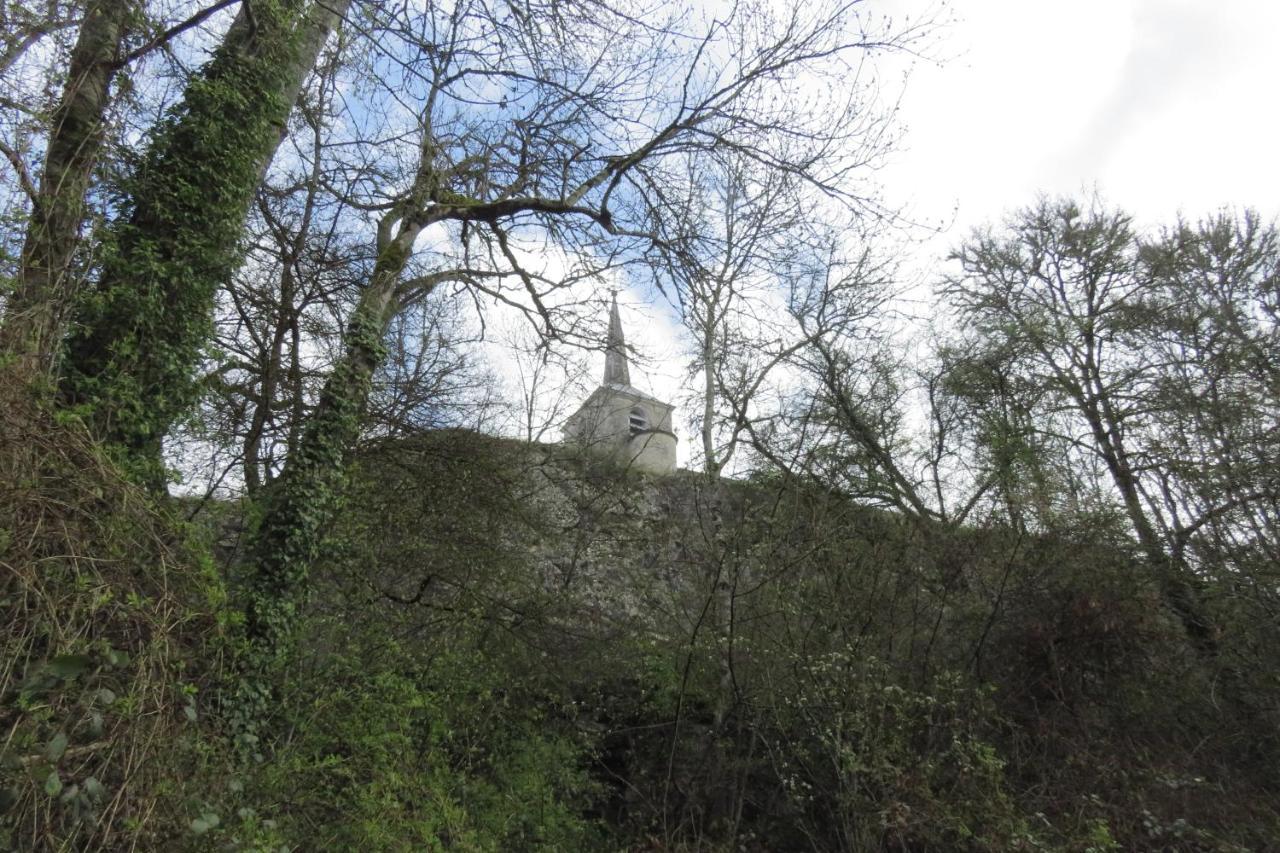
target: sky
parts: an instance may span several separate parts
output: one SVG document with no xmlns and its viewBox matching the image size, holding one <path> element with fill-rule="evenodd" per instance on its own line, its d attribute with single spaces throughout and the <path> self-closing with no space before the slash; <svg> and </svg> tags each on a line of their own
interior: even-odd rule
<svg viewBox="0 0 1280 853">
<path fill-rule="evenodd" d="M 906 205 L 917 219 L 935 224 L 954 219 L 953 240 L 973 225 L 999 218 L 1006 209 L 1030 202 L 1037 192 L 1074 193 L 1096 187 L 1109 202 L 1131 211 L 1143 223 L 1167 222 L 1180 212 L 1194 218 L 1225 205 L 1250 205 L 1274 215 L 1280 202 L 1280 161 L 1275 146 L 1280 124 L 1274 85 L 1280 80 L 1280 4 L 1264 0 L 955 0 L 950 11 L 955 19 L 941 32 L 934 51 L 941 62 L 916 61 L 905 89 L 902 112 L 905 129 L 903 144 L 881 175 L 891 199 Z M 913 0 L 892 4 L 917 11 L 928 4 Z"/>
<path fill-rule="evenodd" d="M 1280 214 L 1280 114 L 1273 89 L 1280 77 L 1280 1 L 1262 0 L 862 0 L 861 11 L 905 24 L 932 17 L 940 23 L 920 57 L 880 56 L 874 62 L 886 100 L 898 100 L 901 141 L 875 175 L 887 205 L 919 225 L 906 266 L 923 313 L 940 261 L 974 226 L 997 221 L 1010 209 L 1032 203 L 1038 193 L 1079 194 L 1097 189 L 1108 202 L 1133 212 L 1141 226 L 1168 223 L 1181 213 L 1193 219 L 1226 206 L 1255 206 L 1271 217 Z M 686 372 L 687 354 L 673 311 L 654 292 L 634 287 L 619 294 L 626 334 L 637 354 L 632 371 L 633 384 L 659 398 L 688 405 L 687 390 L 698 382 Z M 694 438 L 687 425 L 680 427 L 680 464 L 687 464 Z M 587 356 L 593 383 L 603 372 L 603 355 L 598 352 Z M 500 373 L 510 373 L 498 343 L 491 354 Z M 775 0 L 783 10 L 798 0 Z"/>
<path fill-rule="evenodd" d="M 945 20 L 926 56 L 883 64 L 885 96 L 901 95 L 902 142 L 878 173 L 887 204 L 926 227 L 908 265 L 927 274 L 974 226 L 998 222 L 1007 211 L 1033 202 L 1038 193 L 1079 195 L 1096 189 L 1108 203 L 1130 211 L 1141 227 L 1170 223 L 1181 214 L 1193 220 L 1227 206 L 1257 208 L 1270 218 L 1280 213 L 1280 111 L 1275 87 L 1280 83 L 1280 2 L 1261 0 L 952 0 L 939 15 Z M 646 365 L 632 374 L 635 384 L 663 399 L 676 400 L 689 379 L 681 373 L 681 346 L 670 316 L 641 293 L 620 295 L 629 342 L 645 357 Z M 941 8 L 933 0 L 867 0 L 867 10 L 915 19 Z M 681 464 L 685 463 L 693 436 L 681 430 Z"/>
</svg>

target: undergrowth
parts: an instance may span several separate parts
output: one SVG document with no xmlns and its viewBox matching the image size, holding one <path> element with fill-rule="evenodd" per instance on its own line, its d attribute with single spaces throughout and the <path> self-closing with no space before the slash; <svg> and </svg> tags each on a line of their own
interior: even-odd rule
<svg viewBox="0 0 1280 853">
<path fill-rule="evenodd" d="M 594 793 L 586 772 L 589 744 L 564 727 L 547 728 L 548 706 L 522 685 L 513 657 L 458 644 L 451 651 L 426 653 L 422 643 L 402 646 L 378 619 L 336 620 L 316 612 L 302 622 L 291 666 L 284 667 L 258 741 L 247 751 L 236 739 L 234 699 L 241 665 L 236 660 L 243 620 L 198 529 L 129 481 L 75 420 L 60 422 L 36 405 L 0 406 L 0 618 L 5 627 L 0 646 L 0 849 L 29 851 L 110 850 L 594 850 L 602 835 L 584 813 Z"/>
<path fill-rule="evenodd" d="M 348 510 L 332 529 L 314 594 L 251 748 L 232 747 L 242 622 L 235 585 L 247 567 L 217 565 L 197 528 L 126 480 L 78 425 L 22 403 L 0 407 L 0 838 L 0 849 L 256 851 L 321 850 L 702 850 L 1265 851 L 1280 832 L 1271 771 L 1276 753 L 1265 678 L 1256 679 L 1257 707 L 1244 714 L 1216 697 L 1215 671 L 1197 660 L 1157 606 L 1122 542 L 1022 541 L 995 531 L 954 533 L 938 559 L 905 525 L 817 498 L 740 490 L 707 496 L 692 479 L 655 484 L 566 477 L 529 460 L 505 464 L 475 438 L 447 434 L 358 467 Z M 208 526 L 239 527 L 250 512 L 225 503 Z M 712 526 L 697 511 L 706 499 L 722 501 Z M 754 583 L 784 565 L 783 583 Z M 1268 634 L 1239 622 L 1264 650 Z M 658 583 L 657 568 L 679 567 Z"/>
<path fill-rule="evenodd" d="M 183 527 L 126 480 L 75 423 L 58 423 L 39 407 L 20 400 L 0 409 L 0 624 L 0 807 L 0 848 L 27 850 L 102 849 L 152 849 L 169 844 L 188 822 L 184 801 L 193 767 L 208 758 L 198 732 L 206 697 L 220 674 L 218 610 L 224 591 L 210 561 L 184 537 Z"/>
</svg>

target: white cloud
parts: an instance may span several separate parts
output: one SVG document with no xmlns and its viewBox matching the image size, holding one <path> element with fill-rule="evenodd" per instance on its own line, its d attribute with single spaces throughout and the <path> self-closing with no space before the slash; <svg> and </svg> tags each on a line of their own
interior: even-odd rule
<svg viewBox="0 0 1280 853">
<path fill-rule="evenodd" d="M 1272 105 L 1274 80 L 1280 79 L 1280 55 L 1269 42 L 1280 29 L 1280 6 L 1257 0 L 1085 0 L 1070 4 L 1013 0 L 968 0 L 956 10 L 960 19 L 943 34 L 940 51 L 953 58 L 940 67 L 919 63 L 907 88 L 902 115 L 908 126 L 905 148 L 883 174 L 890 197 L 909 204 L 915 216 L 935 223 L 947 219 L 954 207 L 961 227 L 993 219 L 1009 208 L 1026 204 L 1037 192 L 1068 193 L 1096 185 L 1111 202 L 1130 209 L 1146 221 L 1168 221 L 1180 210 L 1195 216 L 1225 204 L 1257 206 L 1273 214 L 1280 194 L 1280 161 L 1270 149 L 1280 124 Z"/>
</svg>

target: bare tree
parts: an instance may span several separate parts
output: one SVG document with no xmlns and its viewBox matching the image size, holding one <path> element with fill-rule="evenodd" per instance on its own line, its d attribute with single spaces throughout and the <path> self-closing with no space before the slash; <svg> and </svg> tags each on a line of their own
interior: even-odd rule
<svg viewBox="0 0 1280 853">
<path fill-rule="evenodd" d="M 760 168 L 751 159 L 730 152 L 717 152 L 688 160 L 688 189 L 680 198 L 672 191 L 655 224 L 664 237 L 655 247 L 659 279 L 679 311 L 692 341 L 693 356 L 689 371 L 701 380 L 695 411 L 703 470 L 713 478 L 730 463 L 745 432 L 745 413 L 754 407 L 756 395 L 765 387 L 772 369 L 783 363 L 794 348 L 794 326 L 776 312 L 784 297 L 791 240 L 804 239 L 809 211 L 804 210 L 797 175 Z"/>
<path fill-rule="evenodd" d="M 0 7 L 0 75 L 6 75 L 30 49 L 48 36 L 73 28 L 80 22 L 78 14 L 85 14 L 84 22 L 93 26 L 86 11 L 64 0 L 44 0 L 44 2 L 9 2 Z"/>
<path fill-rule="evenodd" d="M 360 164 L 354 203 L 378 217 L 375 265 L 348 321 L 344 347 L 267 511 L 255 552 L 256 571 L 249 613 L 249 632 L 264 649 L 276 648 L 288 633 L 324 524 L 335 506 L 346 455 L 360 431 L 373 374 L 382 360 L 384 334 L 395 315 L 445 282 L 456 282 L 511 302 L 517 295 L 552 335 L 560 332 L 551 301 L 559 286 L 521 260 L 526 242 L 551 241 L 587 258 L 599 240 L 649 243 L 661 237 L 648 228 L 658 195 L 690 152 L 733 149 L 767 168 L 794 174 L 839 196 L 841 180 L 862 162 L 848 143 L 865 131 L 861 96 L 842 88 L 826 88 L 832 99 L 819 115 L 796 87 L 844 78 L 853 60 L 871 50 L 894 48 L 922 35 L 920 30 L 871 32 L 856 3 L 806 8 L 784 23 L 765 5 L 735 5 L 696 33 L 679 21 L 635 16 L 599 3 L 583 8 L 491 5 L 477 0 L 416 11 L 376 9 L 367 24 L 408 47 L 396 56 L 407 90 L 395 93 L 400 103 L 413 103 L 414 126 L 374 163 Z M 412 270 L 416 245 L 433 234 L 450 236 L 456 255 L 425 270 Z M 367 177 L 394 168 L 401 157 L 411 162 L 409 173 L 374 182 Z"/>
<path fill-rule="evenodd" d="M 241 467 L 244 487 L 251 494 L 278 474 L 289 451 L 296 446 L 301 424 L 318 391 L 317 377 L 330 362 L 344 311 L 356 297 L 360 266 L 367 261 L 368 249 L 344 236 L 344 226 L 351 211 L 325 186 L 324 171 L 331 166 L 336 124 L 343 119 L 338 93 L 340 71 L 349 60 L 347 39 L 340 38 L 322 55 L 309 85 L 303 90 L 283 148 L 283 164 L 268 173 L 250 211 L 243 241 L 245 252 L 243 265 L 221 290 L 213 344 L 218 357 L 209 364 L 201 420 L 221 425 L 208 436 L 218 442 L 240 446 L 233 456 Z"/>
<path fill-rule="evenodd" d="M 413 435 L 424 431 L 452 427 L 486 428 L 497 419 L 500 402 L 494 389 L 496 382 L 491 370 L 478 357 L 475 334 L 464 320 L 466 294 L 437 291 L 433 298 L 410 306 L 393 320 L 386 341 L 387 355 L 373 382 L 364 438 Z"/>
<path fill-rule="evenodd" d="M 582 350 L 563 351 L 543 335 L 538 334 L 527 322 L 520 321 L 505 330 L 499 343 L 507 354 L 514 376 L 516 400 L 516 427 L 523 440 L 539 443 L 560 427 L 589 390 L 587 366 L 573 356 Z"/>
</svg>

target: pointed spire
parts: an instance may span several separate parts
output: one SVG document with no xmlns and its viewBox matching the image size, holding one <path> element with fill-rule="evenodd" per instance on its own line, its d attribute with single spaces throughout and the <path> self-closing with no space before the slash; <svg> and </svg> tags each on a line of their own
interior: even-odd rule
<svg viewBox="0 0 1280 853">
<path fill-rule="evenodd" d="M 626 352 L 626 346 L 619 313 L 615 290 L 612 300 L 609 329 L 606 350 L 606 361 L 604 377 L 604 385 L 630 385 L 628 360 Z"/>
</svg>

